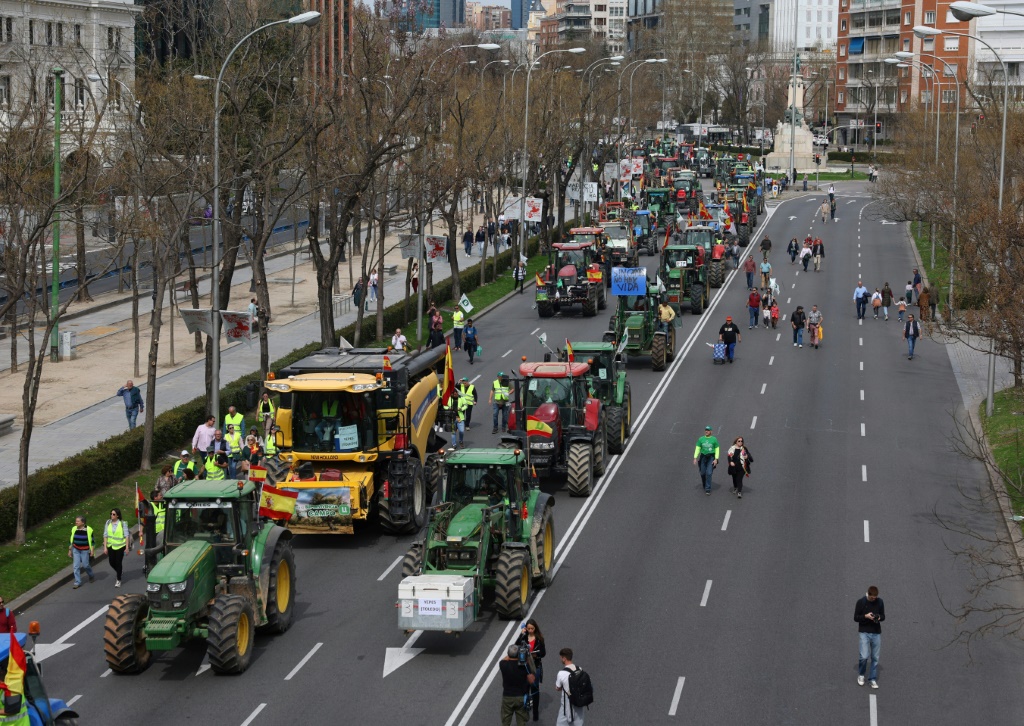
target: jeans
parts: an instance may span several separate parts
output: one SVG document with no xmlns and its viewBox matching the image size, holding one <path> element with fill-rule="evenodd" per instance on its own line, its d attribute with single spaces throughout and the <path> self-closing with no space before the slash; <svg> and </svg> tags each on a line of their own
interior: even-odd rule
<svg viewBox="0 0 1024 726">
<path fill-rule="evenodd" d="M 698 466 L 704 490 L 710 493 L 712 486 L 712 479 L 714 468 L 714 455 L 701 455 L 698 459 Z"/>
<path fill-rule="evenodd" d="M 791 262 L 795 262 L 798 253 L 795 250 L 790 252 L 791 260 Z"/>
<path fill-rule="evenodd" d="M 759 324 L 758 317 L 758 307 L 748 306 L 748 310 L 750 318 L 749 326 L 755 327 Z"/>
<path fill-rule="evenodd" d="M 736 345 L 735 342 L 726 344 L 727 352 L 727 359 L 731 362 L 734 358 L 734 356 Z"/>
<path fill-rule="evenodd" d="M 746 286 L 748 290 L 753 287 L 754 273 L 752 272 L 746 272 Z"/>
<path fill-rule="evenodd" d="M 452 447 L 460 446 L 463 444 L 465 429 L 465 422 L 461 420 L 455 424 L 455 428 L 452 432 Z"/>
<path fill-rule="evenodd" d="M 469 358 L 470 364 L 473 364 L 477 346 L 476 340 L 474 339 L 471 341 L 467 339 L 465 342 L 465 348 Z"/>
<path fill-rule="evenodd" d="M 455 347 L 457 349 L 462 349 L 462 341 L 463 327 L 454 327 L 453 332 Z"/>
<path fill-rule="evenodd" d="M 132 408 L 126 408 L 126 416 L 128 423 L 128 427 L 130 431 L 136 427 L 136 423 L 137 417 L 139 412 L 137 406 Z"/>
<path fill-rule="evenodd" d="M 874 633 L 867 633 L 861 632 L 859 635 L 859 656 L 858 673 L 862 676 L 868 675 L 868 680 L 872 681 L 877 680 L 878 664 L 880 655 L 881 641 L 881 635 Z M 866 675 L 867 665 L 869 657 L 871 664 L 870 673 Z"/>
<path fill-rule="evenodd" d="M 880 307 L 883 314 L 883 316 L 887 319 L 888 317 L 888 306 L 884 305 Z"/>
<path fill-rule="evenodd" d="M 804 328 L 802 326 L 798 327 L 794 327 L 793 332 L 793 343 L 802 346 Z"/>
<path fill-rule="evenodd" d="M 93 571 L 90 564 L 90 554 L 88 550 L 72 549 L 73 561 L 73 568 L 75 584 L 80 586 L 81 582 L 81 570 L 85 570 L 91 581 L 94 577 Z"/>
<path fill-rule="evenodd" d="M 914 356 L 915 347 L 916 343 L 916 337 L 912 336 L 907 337 L 908 349 L 908 354 L 911 358 Z"/>
<path fill-rule="evenodd" d="M 499 415 L 501 422 L 501 428 L 503 429 L 507 427 L 507 419 L 508 407 L 506 403 L 492 403 L 492 429 L 499 429 Z"/>
<path fill-rule="evenodd" d="M 903 318 L 904 312 L 903 310 L 898 310 L 898 320 L 903 323 Z"/>
<path fill-rule="evenodd" d="M 805 255 L 802 260 L 803 266 L 803 270 L 806 272 L 808 269 L 809 264 L 810 260 L 810 256 L 809 255 Z"/>
<path fill-rule="evenodd" d="M 867 303 L 868 301 L 866 296 L 856 298 L 857 316 L 858 319 L 863 319 L 866 313 Z"/>
</svg>

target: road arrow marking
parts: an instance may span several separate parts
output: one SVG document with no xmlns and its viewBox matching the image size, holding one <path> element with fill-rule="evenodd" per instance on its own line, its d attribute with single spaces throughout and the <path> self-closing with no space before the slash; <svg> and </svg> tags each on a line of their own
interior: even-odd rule
<svg viewBox="0 0 1024 726">
<path fill-rule="evenodd" d="M 212 668 L 209 662 L 209 657 L 208 653 L 205 653 L 203 659 L 195 675 L 197 677 L 201 675 Z"/>
<path fill-rule="evenodd" d="M 899 223 L 898 222 L 886 220 L 881 220 L 881 224 L 884 225 L 896 225 Z"/>
<path fill-rule="evenodd" d="M 40 662 L 51 656 L 74 646 L 76 644 L 66 642 L 77 633 L 107 612 L 108 606 L 105 605 L 93 614 L 62 636 L 52 644 L 37 644 L 35 648 L 35 654 L 34 658 L 36 662 Z"/>
<path fill-rule="evenodd" d="M 416 630 L 401 648 L 386 648 L 385 661 L 383 671 L 383 677 L 385 678 L 391 673 L 410 661 L 425 650 L 424 648 L 413 648 L 412 646 L 418 639 L 423 632 L 422 630 Z"/>
<path fill-rule="evenodd" d="M 794 216 L 790 216 L 789 219 L 791 221 L 797 218 L 795 215 Z"/>
</svg>

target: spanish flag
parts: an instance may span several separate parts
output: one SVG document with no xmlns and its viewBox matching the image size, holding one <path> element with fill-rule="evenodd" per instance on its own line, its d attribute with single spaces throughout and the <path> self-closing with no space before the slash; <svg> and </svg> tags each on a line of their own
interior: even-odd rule
<svg viewBox="0 0 1024 726">
<path fill-rule="evenodd" d="M 749 209 L 746 195 L 744 194 L 742 195 L 743 209 L 744 213 L 748 213 Z"/>
<path fill-rule="evenodd" d="M 539 274 L 540 273 L 535 273 L 535 283 L 537 287 L 542 287 L 545 285 L 544 281 Z"/>
<path fill-rule="evenodd" d="M 546 438 L 551 438 L 553 434 L 553 430 L 551 426 L 531 416 L 527 416 L 527 436 L 536 435 Z"/>
<path fill-rule="evenodd" d="M 25 653 L 15 637 L 13 630 L 9 635 L 10 639 L 8 667 L 4 683 L 0 687 L 8 694 L 16 694 L 20 695 L 25 693 L 24 684 L 24 677 L 27 670 L 27 663 Z"/>
<path fill-rule="evenodd" d="M 699 214 L 701 219 L 705 220 L 709 220 L 713 218 L 712 216 L 706 207 L 703 201 L 699 201 Z"/>
<path fill-rule="evenodd" d="M 382 367 L 384 371 L 392 371 L 392 366 L 391 361 L 389 356 L 385 355 L 383 358 L 383 362 Z"/>
<path fill-rule="evenodd" d="M 571 363 L 575 361 L 573 348 L 567 337 L 565 343 L 567 356 L 567 360 Z"/>
<path fill-rule="evenodd" d="M 587 278 L 588 282 L 594 283 L 603 281 L 603 272 L 600 270 L 596 270 L 588 269 L 587 274 Z"/>
<path fill-rule="evenodd" d="M 259 515 L 274 520 L 287 520 L 291 518 L 295 511 L 298 493 L 279 489 L 265 484 L 262 488 L 260 498 Z"/>
</svg>

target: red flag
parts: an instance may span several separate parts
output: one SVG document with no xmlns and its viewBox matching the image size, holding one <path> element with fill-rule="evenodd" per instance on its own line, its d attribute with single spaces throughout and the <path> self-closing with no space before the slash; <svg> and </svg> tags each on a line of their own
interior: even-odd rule
<svg viewBox="0 0 1024 726">
<path fill-rule="evenodd" d="M 136 519 L 139 526 L 139 539 L 140 541 L 139 554 L 142 555 L 144 546 L 144 539 L 143 535 L 144 529 L 142 525 L 140 514 L 140 507 L 146 500 L 137 482 L 136 481 L 135 491 L 136 489 L 135 513 Z"/>
<path fill-rule="evenodd" d="M 665 240 L 663 245 L 663 249 L 668 246 L 672 230 L 672 224 L 667 225 L 666 234 Z"/>
<path fill-rule="evenodd" d="M 4 684 L 0 684 L 8 694 L 25 694 L 24 677 L 27 671 L 27 663 L 25 653 L 15 637 L 13 630 L 9 635 L 10 639 L 8 667 Z"/>
<path fill-rule="evenodd" d="M 450 342 L 446 342 L 446 350 L 444 376 L 442 384 L 442 392 L 441 401 L 443 406 L 448 406 L 452 396 L 455 391 L 455 379 L 452 361 Z"/>
<path fill-rule="evenodd" d="M 574 352 L 570 342 L 567 337 L 565 341 L 567 357 L 567 361 L 571 363 L 575 361 Z"/>
<path fill-rule="evenodd" d="M 298 496 L 298 492 L 280 489 L 264 484 L 261 490 L 260 498 L 259 515 L 274 520 L 289 519 L 294 514 Z"/>
<path fill-rule="evenodd" d="M 383 358 L 383 371 L 392 371 L 392 366 L 391 361 L 389 356 L 385 355 Z"/>
</svg>

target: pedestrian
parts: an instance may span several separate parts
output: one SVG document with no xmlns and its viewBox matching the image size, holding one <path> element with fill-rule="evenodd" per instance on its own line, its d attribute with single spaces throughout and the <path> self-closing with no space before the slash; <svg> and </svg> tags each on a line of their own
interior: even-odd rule
<svg viewBox="0 0 1024 726">
<path fill-rule="evenodd" d="M 122 397 L 125 407 L 126 416 L 128 423 L 128 429 L 131 430 L 136 427 L 137 416 L 144 411 L 144 403 L 140 391 L 134 385 L 132 380 L 128 380 L 124 386 L 118 389 L 115 395 Z"/>
<path fill-rule="evenodd" d="M 750 467 L 754 458 L 745 446 L 743 437 L 737 437 L 727 452 L 728 472 L 732 477 L 733 484 L 732 491 L 738 498 L 742 498 L 743 479 L 750 476 Z"/>
<path fill-rule="evenodd" d="M 378 277 L 377 269 L 375 266 L 371 271 L 369 278 L 369 302 L 375 303 L 377 299 L 378 285 L 379 278 Z"/>
<path fill-rule="evenodd" d="M 419 268 L 418 261 L 413 260 L 412 264 L 411 273 L 411 286 L 413 294 L 417 294 L 419 285 Z"/>
<path fill-rule="evenodd" d="M 177 483 L 173 473 L 173 466 L 169 464 L 162 467 L 160 475 L 156 481 L 154 486 L 156 490 L 164 493 L 174 486 Z"/>
<path fill-rule="evenodd" d="M 751 288 L 747 304 L 749 316 L 749 321 L 748 330 L 755 328 L 758 324 L 758 312 L 760 305 L 761 298 L 756 289 Z"/>
<path fill-rule="evenodd" d="M 468 431 L 471 427 L 471 421 L 473 408 L 477 401 L 475 385 L 471 383 L 467 377 L 463 376 L 460 381 L 458 392 L 460 397 L 465 398 L 466 402 L 465 427 Z"/>
<path fill-rule="evenodd" d="M 780 315 L 780 311 L 777 299 L 774 299 L 771 307 L 770 316 L 771 323 L 772 329 L 776 329 L 779 321 Z"/>
<path fill-rule="evenodd" d="M 814 266 L 815 272 L 819 272 L 821 267 L 822 260 L 825 255 L 825 251 L 824 244 L 821 238 L 816 238 L 813 243 L 812 248 L 812 254 L 814 262 Z"/>
<path fill-rule="evenodd" d="M 922 288 L 923 280 L 918 268 L 913 268 L 913 291 L 919 296 Z M 908 304 L 912 301 L 908 300 Z"/>
<path fill-rule="evenodd" d="M 829 213 L 830 207 L 830 202 L 826 199 L 821 203 L 819 210 L 821 217 L 821 222 L 824 223 Z"/>
<path fill-rule="evenodd" d="M 201 477 L 210 480 L 222 480 L 226 478 L 229 466 L 226 448 L 226 442 L 219 438 L 215 438 L 206 451 Z M 220 431 L 216 432 L 219 436 Z"/>
<path fill-rule="evenodd" d="M 830 202 L 830 214 L 832 223 L 836 222 L 835 216 L 837 203 L 833 197 Z"/>
<path fill-rule="evenodd" d="M 807 327 L 809 334 L 809 343 L 814 349 L 819 349 L 821 327 L 823 323 L 823 315 L 818 309 L 818 307 L 815 303 L 807 317 Z"/>
<path fill-rule="evenodd" d="M 704 429 L 704 435 L 698 438 L 695 446 L 693 464 L 698 466 L 705 494 L 710 496 L 714 469 L 717 465 L 720 452 L 720 447 L 717 438 L 712 435 L 713 428 L 709 425 Z"/>
<path fill-rule="evenodd" d="M 894 296 L 888 282 L 885 282 L 881 291 L 881 307 L 883 316 L 885 321 L 888 322 L 888 311 L 890 306 L 892 305 Z"/>
<path fill-rule="evenodd" d="M 510 394 L 509 381 L 504 372 L 500 371 L 497 377 L 492 383 L 492 387 L 489 393 L 489 402 L 492 407 L 492 434 L 497 434 L 499 431 L 499 418 L 501 430 L 507 431 L 507 417 Z"/>
<path fill-rule="evenodd" d="M 470 364 L 473 364 L 479 342 L 478 336 L 478 332 L 471 318 L 469 318 L 463 333 L 464 339 L 464 347 L 468 355 Z"/>
<path fill-rule="evenodd" d="M 519 655 L 519 646 L 515 644 L 510 644 L 507 649 L 506 657 L 499 662 L 499 668 L 502 678 L 502 697 L 500 715 L 502 726 L 512 726 L 513 716 L 519 726 L 525 726 L 529 717 L 527 705 L 531 688 L 536 679 L 534 674 L 529 671 L 528 665 L 520 662 Z"/>
<path fill-rule="evenodd" d="M 772 267 L 766 258 L 760 265 L 761 281 L 761 287 L 771 287 L 771 279 Z"/>
<path fill-rule="evenodd" d="M 764 289 L 761 296 L 760 301 L 762 321 L 766 330 L 769 326 L 770 322 L 770 309 L 774 300 L 773 296 L 770 289 Z"/>
<path fill-rule="evenodd" d="M 732 255 L 734 262 L 734 269 L 738 269 L 740 265 L 741 255 L 741 249 L 737 240 L 734 239 L 731 247 Z"/>
<path fill-rule="evenodd" d="M 234 424 L 227 424 L 224 440 L 227 444 L 228 472 L 228 477 L 232 479 L 237 478 L 238 466 L 242 459 L 242 449 L 243 445 L 242 432 L 235 429 Z"/>
<path fill-rule="evenodd" d="M 472 248 L 474 237 L 472 230 L 468 229 L 464 232 L 463 239 L 464 249 L 467 256 L 472 256 Z"/>
<path fill-rule="evenodd" d="M 864 686 L 866 674 L 873 690 L 878 688 L 877 678 L 879 657 L 881 648 L 881 624 L 885 619 L 884 603 L 878 595 L 879 591 L 877 587 L 873 585 L 868 588 L 864 597 L 860 598 L 855 605 L 854 621 L 858 623 L 859 645 L 858 676 L 857 681 L 858 685 Z M 866 670 L 870 659 L 870 671 Z"/>
<path fill-rule="evenodd" d="M 543 635 L 535 619 L 530 618 L 521 628 L 521 632 L 516 642 L 519 646 L 526 645 L 533 659 L 536 679 L 531 685 L 530 696 L 533 714 L 533 721 L 539 721 L 539 704 L 540 686 L 543 681 L 543 659 L 546 655 L 546 648 Z"/>
<path fill-rule="evenodd" d="M 172 475 L 177 483 L 183 480 L 185 475 L 185 470 L 190 470 L 195 474 L 195 462 L 191 460 L 190 453 L 186 450 L 182 450 L 179 460 L 174 463 L 172 467 Z"/>
<path fill-rule="evenodd" d="M 364 288 L 362 275 L 356 281 L 352 293 L 353 304 L 358 308 L 362 304 L 364 304 L 364 310 L 368 308 L 363 301 L 364 296 L 363 294 Z"/>
<path fill-rule="evenodd" d="M 80 588 L 81 584 L 81 573 L 83 569 L 89 577 L 89 582 L 94 582 L 95 578 L 90 562 L 94 554 L 94 546 L 93 529 L 86 524 L 86 518 L 78 515 L 75 519 L 75 523 L 71 533 L 68 554 L 73 559 L 74 589 Z"/>
<path fill-rule="evenodd" d="M 478 229 L 475 236 L 475 240 L 479 249 L 481 257 L 485 253 L 486 233 L 485 228 L 482 223 Z"/>
<path fill-rule="evenodd" d="M 123 575 L 123 564 L 125 552 L 132 549 L 133 543 L 130 531 L 127 523 L 123 521 L 120 508 L 113 508 L 107 521 L 104 526 L 103 535 L 104 554 L 108 557 L 108 561 L 116 576 L 115 587 L 120 588 Z"/>
<path fill-rule="evenodd" d="M 242 461 L 240 467 L 242 471 L 247 472 L 254 466 L 262 466 L 264 462 L 265 450 L 260 444 L 256 436 L 248 435 L 246 439 L 242 452 Z"/>
<path fill-rule="evenodd" d="M 787 247 L 787 251 L 791 258 L 791 265 L 795 264 L 798 255 L 800 250 L 800 246 L 797 238 L 792 238 Z"/>
<path fill-rule="evenodd" d="M 746 285 L 748 289 L 753 289 L 754 275 L 756 268 L 756 264 L 752 255 L 748 255 L 748 257 L 744 263 L 744 269 L 746 276 Z"/>
<path fill-rule="evenodd" d="M 803 181 L 803 187 L 802 189 L 805 193 L 808 189 L 808 175 L 805 173 L 803 176 L 802 183 Z"/>
<path fill-rule="evenodd" d="M 525 265 L 521 260 L 516 266 L 513 273 L 514 279 L 514 283 L 513 292 L 518 286 L 519 290 L 519 294 L 523 294 L 524 290 L 526 271 Z"/>
<path fill-rule="evenodd" d="M 430 307 L 430 325 L 441 324 L 443 329 L 443 314 L 437 306 L 435 302 L 431 300 Z"/>
<path fill-rule="evenodd" d="M 912 360 L 914 356 L 916 343 L 921 334 L 920 322 L 916 321 L 914 314 L 908 314 L 907 321 L 904 325 L 903 338 L 907 341 L 908 349 L 908 360 Z"/>
<path fill-rule="evenodd" d="M 192 441 L 192 448 L 193 452 L 206 451 L 210 445 L 214 438 L 216 429 L 215 426 L 215 417 L 212 415 L 208 415 L 205 423 L 199 425 L 194 434 Z"/>
<path fill-rule="evenodd" d="M 812 251 L 811 247 L 804 245 L 800 252 L 800 257 L 802 264 L 804 273 L 808 271 L 808 267 L 812 256 Z"/>
<path fill-rule="evenodd" d="M 583 705 L 576 705 L 573 701 L 579 698 L 581 694 L 574 694 L 572 690 L 572 682 L 575 678 L 579 689 L 583 679 L 576 672 L 582 672 L 573 662 L 574 652 L 569 648 L 563 648 L 558 652 L 563 667 L 559 671 L 556 677 L 555 687 L 560 696 L 560 703 L 556 726 L 583 726 L 585 717 Z M 586 685 L 590 689 L 590 680 L 586 677 Z M 592 702 L 592 691 L 588 696 Z"/>
<path fill-rule="evenodd" d="M 14 613 L 6 605 L 4 598 L 0 595 L 0 633 L 5 634 L 17 632 L 17 626 Z"/>
<path fill-rule="evenodd" d="M 881 292 L 877 286 L 871 296 L 871 307 L 872 305 L 874 319 L 878 319 L 879 313 L 882 307 L 882 297 Z"/>
<path fill-rule="evenodd" d="M 907 303 L 904 298 L 900 298 L 897 303 L 898 319 L 901 323 L 904 321 L 904 315 L 906 312 L 907 307 Z"/>
<path fill-rule="evenodd" d="M 396 328 L 395 333 L 391 340 L 391 347 L 397 351 L 405 351 L 408 342 L 406 337 L 402 333 L 401 328 Z"/>
<path fill-rule="evenodd" d="M 759 246 L 760 251 L 762 252 L 763 260 L 767 261 L 769 257 L 772 247 L 772 242 L 768 236 L 765 236 L 762 240 Z"/>
<path fill-rule="evenodd" d="M 923 287 L 918 296 L 919 314 L 920 321 L 926 322 L 930 320 L 929 313 L 931 305 L 931 295 L 928 287 Z"/>
<path fill-rule="evenodd" d="M 462 346 L 462 339 L 466 316 L 461 307 L 457 304 L 452 317 L 455 349 L 460 349 Z"/>
<path fill-rule="evenodd" d="M 272 428 L 275 422 L 276 410 L 276 406 L 270 398 L 269 393 L 264 392 L 258 405 L 257 410 L 257 416 L 263 427 L 265 437 L 269 437 Z"/>
<path fill-rule="evenodd" d="M 255 297 L 251 298 L 251 299 L 247 309 L 250 317 L 250 323 L 253 331 L 255 332 L 258 328 L 258 305 Z"/>
<path fill-rule="evenodd" d="M 834 184 L 830 184 L 828 189 L 829 201 L 834 201 L 835 195 L 835 191 Z"/>
<path fill-rule="evenodd" d="M 428 348 L 434 348 L 445 344 L 445 339 L 443 331 L 440 325 L 435 323 L 430 330 L 428 338 Z"/>
<path fill-rule="evenodd" d="M 798 306 L 791 316 L 791 323 L 793 330 L 793 343 L 794 347 L 802 348 L 803 333 L 806 325 L 806 315 L 802 306 Z"/>
<path fill-rule="evenodd" d="M 869 297 L 869 290 L 864 286 L 862 281 L 858 281 L 858 284 L 854 291 L 853 298 L 856 304 L 857 319 L 861 320 L 864 318 Z"/>
<path fill-rule="evenodd" d="M 236 406 L 232 405 L 229 408 L 224 420 L 225 427 L 230 426 L 234 426 L 234 431 L 240 435 L 245 429 L 244 415 L 238 412 Z"/>
<path fill-rule="evenodd" d="M 937 321 L 936 314 L 937 304 L 940 299 L 942 299 L 939 289 L 936 285 L 932 285 L 929 289 L 929 296 L 928 300 L 930 312 L 930 319 L 933 323 Z"/>
<path fill-rule="evenodd" d="M 487 225 L 487 237 L 489 242 L 493 244 L 495 239 L 496 233 L 496 227 L 495 223 L 493 219 L 489 219 Z"/>
</svg>

